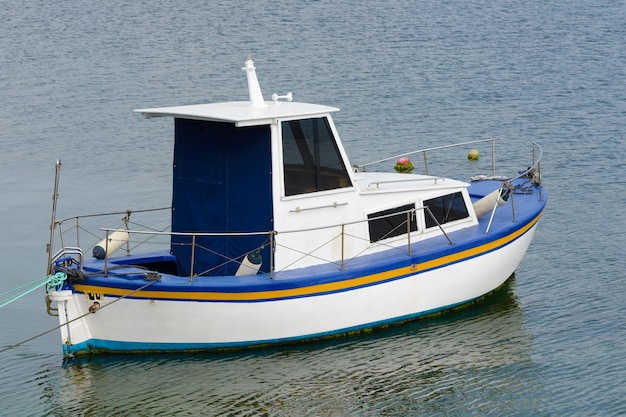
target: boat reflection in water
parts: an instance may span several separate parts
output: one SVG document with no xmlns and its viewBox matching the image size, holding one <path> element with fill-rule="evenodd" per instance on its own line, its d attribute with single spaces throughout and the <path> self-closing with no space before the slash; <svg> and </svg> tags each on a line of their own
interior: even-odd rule
<svg viewBox="0 0 626 417">
<path fill-rule="evenodd" d="M 52 378 L 48 388 L 50 409 L 63 414 L 108 415 L 128 414 L 137 415 L 179 414 L 190 415 L 375 415 L 383 413 L 432 412 L 449 412 L 450 403 L 469 411 L 492 412 L 496 404 L 501 414 L 515 413 L 518 409 L 539 410 L 533 399 L 541 389 L 532 357 L 531 335 L 525 331 L 524 316 L 514 293 L 514 276 L 504 286 L 472 306 L 431 319 L 418 321 L 360 336 L 293 346 L 227 353 L 137 355 L 118 355 L 67 359 L 57 378 Z"/>
</svg>

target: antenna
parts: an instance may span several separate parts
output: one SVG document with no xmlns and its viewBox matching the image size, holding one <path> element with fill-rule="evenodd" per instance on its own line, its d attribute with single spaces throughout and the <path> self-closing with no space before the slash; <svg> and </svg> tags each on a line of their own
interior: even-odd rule
<svg viewBox="0 0 626 417">
<path fill-rule="evenodd" d="M 247 75 L 248 84 L 250 100 L 251 106 L 256 107 L 266 107 L 267 105 L 264 100 L 258 80 L 256 75 L 254 63 L 249 55 L 244 65 L 246 66 L 241 69 L 246 71 Z"/>
</svg>

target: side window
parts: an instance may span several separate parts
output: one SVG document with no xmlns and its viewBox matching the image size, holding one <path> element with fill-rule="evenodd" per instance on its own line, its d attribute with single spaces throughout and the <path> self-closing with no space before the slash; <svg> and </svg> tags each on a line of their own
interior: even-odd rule
<svg viewBox="0 0 626 417">
<path fill-rule="evenodd" d="M 374 213 L 368 215 L 368 222 L 370 237 L 370 242 L 376 242 L 388 238 L 406 234 L 409 229 L 412 232 L 417 231 L 417 224 L 415 216 L 415 204 L 410 204 Z"/>
<path fill-rule="evenodd" d="M 439 223 L 439 224 L 443 224 L 468 217 L 469 215 L 466 205 L 461 192 L 458 192 L 446 195 L 427 200 L 424 201 L 424 206 L 429 208 L 432 213 Z M 437 226 L 437 224 L 430 215 L 426 209 L 424 213 L 426 226 L 428 228 Z"/>
<path fill-rule="evenodd" d="M 330 126 L 326 118 L 314 118 L 309 119 L 281 122 L 282 136 L 285 195 L 288 196 L 347 187 L 352 185 L 347 171 L 342 159 Z"/>
</svg>

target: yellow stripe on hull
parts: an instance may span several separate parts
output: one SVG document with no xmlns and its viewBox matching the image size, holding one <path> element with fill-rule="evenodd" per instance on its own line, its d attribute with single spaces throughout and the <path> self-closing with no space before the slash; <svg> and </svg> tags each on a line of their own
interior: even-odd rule
<svg viewBox="0 0 626 417">
<path fill-rule="evenodd" d="M 406 275 L 411 275 L 450 264 L 488 252 L 503 246 L 516 239 L 534 226 L 541 216 L 540 214 L 523 227 L 511 234 L 489 243 L 459 252 L 421 263 L 352 279 L 291 289 L 249 292 L 238 292 L 178 291 L 166 291 L 134 290 L 79 284 L 74 285 L 75 290 L 79 292 L 121 297 L 130 296 L 134 298 L 200 301 L 259 301 L 307 296 L 324 293 L 336 292 L 373 284 Z"/>
</svg>

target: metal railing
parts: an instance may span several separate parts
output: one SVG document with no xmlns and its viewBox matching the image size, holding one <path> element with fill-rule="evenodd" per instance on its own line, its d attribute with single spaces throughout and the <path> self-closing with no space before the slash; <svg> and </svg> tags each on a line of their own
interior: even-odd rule
<svg viewBox="0 0 626 417">
<path fill-rule="evenodd" d="M 513 221 L 515 222 L 517 217 L 514 201 L 513 182 L 514 180 L 526 177 L 538 188 L 539 196 L 539 201 L 543 201 L 543 189 L 541 186 L 541 169 L 542 147 L 537 143 L 532 141 L 532 164 L 527 168 L 519 172 L 518 175 L 508 178 L 503 179 L 499 191 L 499 195 L 502 194 L 503 190 L 507 189 L 510 197 L 512 200 L 511 204 Z M 491 211 L 490 218 L 485 233 L 489 233 L 491 226 L 498 205 L 497 198 Z"/>
<path fill-rule="evenodd" d="M 83 250 L 81 250 L 81 233 L 87 233 L 91 236 L 100 240 L 98 235 L 87 230 L 81 222 L 90 219 L 122 215 L 123 228 L 98 228 L 105 233 L 104 241 L 108 243 L 110 234 L 121 231 L 133 236 L 142 236 L 142 239 L 129 239 L 126 243 L 126 251 L 129 255 L 131 250 L 153 241 L 155 237 L 163 236 L 168 238 L 166 242 L 156 242 L 160 245 L 172 245 L 171 236 L 185 236 L 190 238 L 191 253 L 190 280 L 199 274 L 204 274 L 211 271 L 193 271 L 198 250 L 207 250 L 197 243 L 198 237 L 234 237 L 267 236 L 265 243 L 254 251 L 270 246 L 270 264 L 269 271 L 271 278 L 275 271 L 275 253 L 277 245 L 276 235 L 283 234 L 303 233 L 335 228 L 339 230 L 337 234 L 329 233 L 330 239 L 327 244 L 340 237 L 341 243 L 338 259 L 322 259 L 326 262 L 338 263 L 343 270 L 348 260 L 357 258 L 377 245 L 400 249 L 405 245 L 398 245 L 399 240 L 380 242 L 385 239 L 401 235 L 388 235 L 401 227 L 406 227 L 406 251 L 407 255 L 411 255 L 412 239 L 411 221 L 417 211 L 422 211 L 432 219 L 449 243 L 453 243 L 443 226 L 435 217 L 429 207 L 425 206 L 375 217 L 319 227 L 279 231 L 275 230 L 243 233 L 187 233 L 166 231 L 169 225 L 163 229 L 143 230 L 135 230 L 130 228 L 131 223 L 130 218 L 132 214 L 156 212 L 166 210 L 170 211 L 171 207 L 130 211 L 124 211 L 74 216 L 58 221 L 54 219 L 56 207 L 57 188 L 55 180 L 55 190 L 50 240 L 48 247 L 48 274 L 52 273 L 56 262 L 66 256 L 78 255 L 81 270 L 83 266 Z M 346 232 L 346 227 L 407 213 L 407 220 L 376 241 L 370 241 L 367 236 L 354 236 Z M 512 181 L 526 176 L 536 185 L 540 185 L 542 148 L 533 141 L 532 165 L 511 178 L 502 178 L 501 190 L 512 185 Z M 362 251 L 347 257 L 346 252 L 346 241 L 349 237 L 369 242 Z M 425 161 L 427 151 L 442 149 L 476 143 L 489 142 L 494 143 L 497 138 L 424 149 L 404 154 L 408 155 L 423 152 Z M 324 245 L 308 252 L 292 249 L 304 255 L 289 265 L 290 266 L 309 256 L 321 258 L 314 253 Z M 58 231 L 61 249 L 53 255 L 54 237 L 56 231 Z M 227 262 L 235 262 L 248 255 L 249 251 L 234 259 L 229 258 L 225 255 L 219 253 Z M 105 247 L 104 264 L 104 274 L 108 273 L 109 254 Z M 75 231 L 74 244 L 68 244 L 67 234 L 71 231 Z M 486 231 L 488 234 L 497 206 L 495 203 Z M 362 167 L 394 159 L 400 156 L 395 156 L 360 166 Z M 495 153 L 494 151 L 492 167 L 495 178 Z M 513 217 L 515 222 L 515 207 L 512 203 Z M 542 198 L 541 187 L 538 187 L 540 201 Z M 343 203 L 335 203 L 332 207 L 346 205 Z M 420 237 L 427 228 L 419 233 Z M 63 228 L 67 224 L 71 225 L 67 228 Z M 302 211 L 306 209 L 295 210 Z"/>
<path fill-rule="evenodd" d="M 360 171 L 366 171 L 366 168 L 370 166 L 404 157 L 421 153 L 423 157 L 425 174 L 429 175 L 428 153 L 430 152 L 464 146 L 490 142 L 491 144 L 491 167 L 492 175 L 495 176 L 496 166 L 495 143 L 499 138 L 490 138 L 488 139 L 476 140 L 464 142 L 421 149 L 396 155 L 394 156 L 388 157 L 360 165 L 356 165 L 355 168 Z"/>
<path fill-rule="evenodd" d="M 280 234 L 284 235 L 329 229 L 339 229 L 337 234 L 329 233 L 329 242 L 339 238 L 341 242 L 339 259 L 323 259 L 324 261 L 338 264 L 342 270 L 351 259 L 357 258 L 376 246 L 382 246 L 400 249 L 405 245 L 398 245 L 399 240 L 392 242 L 381 242 L 388 238 L 397 237 L 405 240 L 407 256 L 411 254 L 413 240 L 411 226 L 415 213 L 420 210 L 425 212 L 434 222 L 450 244 L 454 244 L 442 226 L 429 208 L 425 206 L 374 217 L 353 221 L 318 227 L 279 231 L 273 231 L 217 233 L 201 233 L 141 230 L 136 230 L 125 228 L 100 228 L 105 234 L 103 241 L 108 242 L 111 235 L 116 232 L 125 232 L 132 236 L 143 236 L 139 239 L 129 239 L 127 245 L 132 241 L 135 247 L 158 236 L 168 237 L 168 245 L 172 236 L 190 237 L 190 243 L 175 243 L 181 245 L 189 245 L 191 249 L 190 271 L 189 280 L 192 281 L 197 276 L 211 271 L 195 271 L 194 266 L 198 251 L 208 250 L 198 243 L 200 237 L 213 237 L 217 238 L 234 237 L 267 236 L 265 243 L 254 249 L 235 258 L 229 258 L 225 255 L 217 254 L 229 262 L 238 262 L 251 252 L 261 250 L 266 246 L 270 247 L 270 264 L 269 271 L 271 278 L 275 272 L 275 262 L 274 258 L 277 245 L 276 236 Z M 123 214 L 128 212 L 108 213 L 70 217 L 55 223 L 61 237 L 61 248 L 52 256 L 49 266 L 49 273 L 53 272 L 55 263 L 67 256 L 78 255 L 79 269 L 83 269 L 83 252 L 78 245 L 80 241 L 80 232 L 86 229 L 79 223 L 82 219 Z M 403 214 L 407 214 L 406 220 L 377 241 L 370 241 L 363 250 L 349 257 L 346 254 L 347 239 L 368 240 L 364 237 L 355 236 L 347 232 L 346 227 L 354 225 L 387 218 Z M 71 230 L 75 229 L 77 246 L 66 246 L 67 236 L 67 230 L 63 230 L 63 224 L 72 220 Z M 285 248 L 301 252 L 303 256 L 292 263 L 296 263 L 307 257 L 318 257 L 315 252 L 321 247 L 309 252 L 303 252 L 296 248 Z M 106 277 L 109 272 L 109 250 L 105 247 L 103 262 L 104 262 L 103 273 Z M 406 227 L 406 232 L 399 235 L 392 235 L 397 229 Z M 142 212 L 161 210 L 162 209 L 144 210 Z M 131 250 L 128 245 L 126 250 L 129 255 Z M 213 268 L 217 268 L 225 264 L 220 264 Z M 96 234 L 89 233 L 97 238 Z"/>
<path fill-rule="evenodd" d="M 71 256 L 76 254 L 75 249 L 81 250 L 80 258 L 82 270 L 82 264 L 83 252 L 89 252 L 103 238 L 98 233 L 93 231 L 100 229 L 100 224 L 85 225 L 90 219 L 101 222 L 103 218 L 118 216 L 123 216 L 120 220 L 124 225 L 123 229 L 119 228 L 115 230 L 127 230 L 131 224 L 135 224 L 130 219 L 132 214 L 150 213 L 168 210 L 170 212 L 171 207 L 164 207 L 153 209 L 131 210 L 74 216 L 59 220 L 54 220 L 54 213 L 51 227 L 50 240 L 46 248 L 48 255 L 48 274 L 52 274 L 57 260 L 66 255 Z M 151 242 L 155 235 L 140 241 L 133 241 L 134 247 L 130 246 L 130 239 L 126 245 L 126 251 L 129 255 L 131 250 L 147 244 Z M 86 235 L 91 239 L 96 241 L 85 250 L 82 250 L 84 235 Z M 59 249 L 55 250 L 55 238 L 58 234 Z M 152 233 L 165 230 L 169 228 L 169 223 L 164 230 L 153 230 Z M 106 244 L 110 240 L 105 236 Z M 165 244 L 164 241 L 159 244 Z"/>
<path fill-rule="evenodd" d="M 267 244 L 270 248 L 270 264 L 269 273 L 272 278 L 274 271 L 274 259 L 276 248 L 276 235 L 283 234 L 303 233 L 335 228 L 340 229 L 339 235 L 333 238 L 340 237 L 341 243 L 340 258 L 338 262 L 342 270 L 346 264 L 345 248 L 346 244 L 346 238 L 363 239 L 346 233 L 346 226 L 388 218 L 400 214 L 406 214 L 407 220 L 390 231 L 381 240 L 391 237 L 396 237 L 396 235 L 390 236 L 390 234 L 399 228 L 406 225 L 406 248 L 407 255 L 411 255 L 411 220 L 416 212 L 422 210 L 429 215 L 450 244 L 454 244 L 429 207 L 425 206 L 394 213 L 350 222 L 305 229 L 279 231 L 241 232 L 222 233 L 158 232 L 136 230 L 105 228 L 100 229 L 106 232 L 105 240 L 108 240 L 109 234 L 121 231 L 131 234 L 144 235 L 180 236 L 191 237 L 191 244 L 190 281 L 199 274 L 194 269 L 195 260 L 197 251 L 206 249 L 196 243 L 199 237 L 233 237 L 268 236 Z M 232 259 L 224 255 L 220 255 L 229 262 L 235 262 L 246 257 L 250 252 L 262 250 L 267 245 L 263 245 Z M 389 246 L 389 244 L 376 242 L 371 242 L 368 247 L 360 253 L 350 258 L 350 260 L 362 255 L 366 251 L 376 245 Z M 105 257 L 104 275 L 107 275 L 107 266 L 108 252 Z M 302 257 L 315 256 L 314 251 L 306 253 Z M 337 262 L 332 260 L 324 260 L 328 262 Z M 200 275 L 207 272 L 203 271 Z"/>
</svg>

